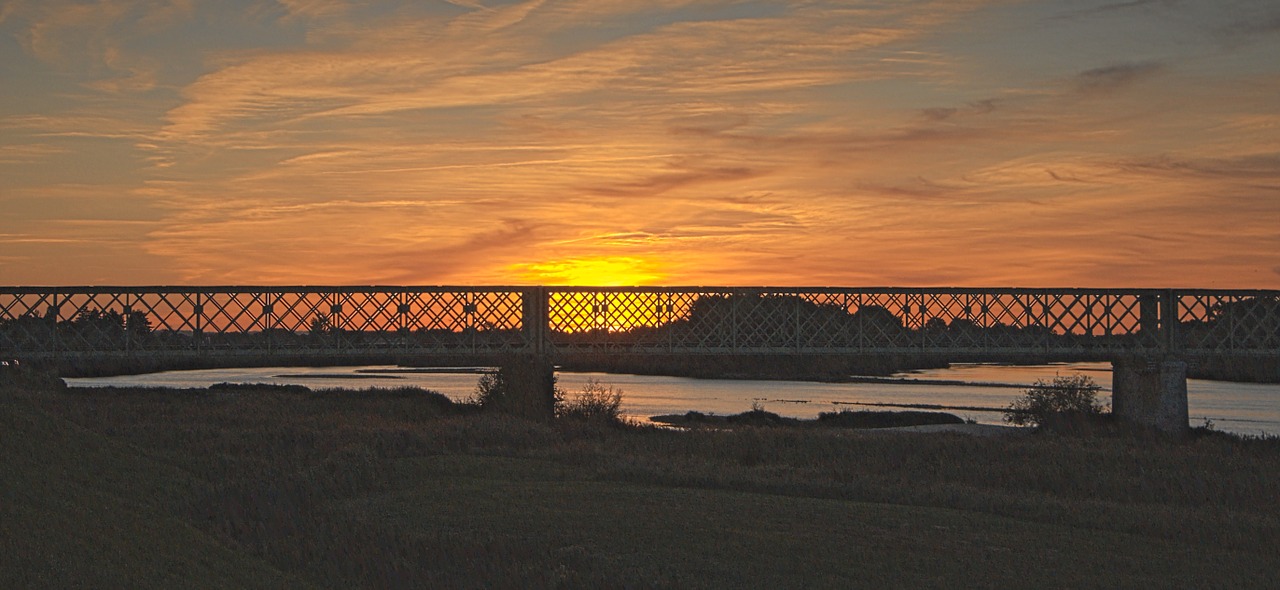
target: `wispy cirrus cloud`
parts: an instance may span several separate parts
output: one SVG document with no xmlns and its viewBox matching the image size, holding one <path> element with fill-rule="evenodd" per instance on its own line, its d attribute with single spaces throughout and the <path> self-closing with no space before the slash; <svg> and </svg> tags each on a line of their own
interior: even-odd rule
<svg viewBox="0 0 1280 590">
<path fill-rule="evenodd" d="M 1078 91 L 1085 94 L 1095 94 L 1115 91 L 1136 83 L 1159 73 L 1162 69 L 1162 65 L 1155 62 L 1123 63 L 1085 70 L 1075 77 L 1075 86 Z"/>
<path fill-rule="evenodd" d="M 131 36 L 149 34 L 192 16 L 194 0 L 106 0 L 90 3 L 61 0 L 34 1 L 12 0 L 2 10 L 0 22 L 22 20 L 24 25 L 17 36 L 26 51 L 40 60 L 60 68 L 86 70 L 100 76 L 104 71 L 124 75 L 87 82 L 92 86 L 114 91 L 131 90 L 150 90 L 154 85 L 154 60 L 123 48 Z"/>
<path fill-rule="evenodd" d="M 20 144 L 0 145 L 0 165 L 16 165 L 31 164 L 54 155 L 66 153 L 66 149 L 55 145 L 39 143 L 32 144 Z"/>
<path fill-rule="evenodd" d="M 419 3 L 295 0 L 234 4 L 112 0 L 62 16 L 29 2 L 4 4 L 0 30 L 18 35 L 33 68 L 60 72 L 35 84 L 51 106 L 0 110 L 0 160 L 28 203 L 6 222 L 37 239 L 75 239 L 74 209 L 107 220 L 110 211 L 139 212 L 107 242 L 116 254 L 142 259 L 152 275 L 182 282 L 526 282 L 584 280 L 610 273 L 675 283 L 1164 285 L 1169 267 L 1208 286 L 1244 286 L 1241 278 L 1275 266 L 1275 161 L 1280 149 L 1274 68 L 1257 59 L 1271 41 L 1265 32 L 1250 33 L 1249 47 L 1226 49 L 1213 34 L 1235 20 L 1191 2 L 1120 2 L 1067 9 L 1049 2 L 627 2 L 620 0 Z M 11 256 L 32 269 L 51 259 L 34 248 Z M 88 261 L 88 246 L 65 242 L 58 254 Z M 55 195 L 71 183 L 87 191 L 70 199 Z M 1259 3 L 1232 4 L 1263 15 Z"/>
<path fill-rule="evenodd" d="M 298 51 L 252 57 L 207 74 L 184 91 L 188 103 L 169 112 L 169 132 L 176 137 L 218 130 L 238 120 L 281 123 L 316 118 L 368 117 L 411 110 L 554 103 L 576 96 L 605 100 L 624 95 L 628 103 L 647 94 L 737 94 L 814 87 L 891 74 L 896 66 L 872 56 L 858 57 L 860 53 L 919 33 L 902 23 L 864 24 L 859 21 L 831 18 L 828 10 L 797 11 L 793 16 L 679 22 L 662 25 L 569 53 L 558 53 L 539 37 L 548 25 L 539 2 L 526 2 L 497 11 L 479 10 L 445 24 L 420 25 L 414 35 L 396 38 L 373 49 Z M 506 31 L 510 26 L 531 19 L 530 30 Z M 569 28 L 575 25 L 557 20 L 554 27 Z M 566 11 L 550 9 L 546 13 L 563 17 Z"/>
<path fill-rule="evenodd" d="M 1066 12 L 1055 17 L 1061 19 L 1076 19 L 1090 17 L 1105 16 L 1119 12 L 1127 12 L 1142 9 L 1168 7 L 1176 3 L 1170 0 L 1127 0 L 1118 2 L 1111 2 L 1081 7 L 1073 7 Z"/>
<path fill-rule="evenodd" d="M 288 18 L 321 18 L 338 16 L 346 14 L 350 8 L 350 2 L 346 0 L 276 0 L 285 10 Z"/>
</svg>

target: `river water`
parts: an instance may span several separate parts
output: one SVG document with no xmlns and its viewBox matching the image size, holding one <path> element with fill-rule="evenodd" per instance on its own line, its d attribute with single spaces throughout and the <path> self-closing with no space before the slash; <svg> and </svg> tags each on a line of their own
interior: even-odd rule
<svg viewBox="0 0 1280 590">
<path fill-rule="evenodd" d="M 915 371 L 872 382 L 835 383 L 709 379 L 598 373 L 559 373 L 559 385 L 572 396 L 590 379 L 622 391 L 623 414 L 642 420 L 661 414 L 682 414 L 691 410 L 724 415 L 748 411 L 755 405 L 783 416 L 812 419 L 820 413 L 844 410 L 879 409 L 924 404 L 963 408 L 945 410 L 960 417 L 987 424 L 1001 424 L 1002 409 L 1038 379 L 1049 380 L 1058 375 L 1086 374 L 1102 387 L 1101 401 L 1110 403 L 1111 371 L 1110 363 L 1067 363 L 1046 365 L 1018 366 L 987 364 L 956 364 L 949 368 Z M 314 389 L 416 386 L 437 391 L 455 400 L 463 400 L 474 392 L 479 372 L 466 369 L 443 372 L 437 369 L 410 370 L 379 366 L 356 367 L 290 368 L 256 368 L 179 371 L 111 377 L 65 379 L 71 387 L 145 386 L 183 388 L 204 388 L 216 383 L 302 384 Z M 1280 385 L 1188 380 L 1190 425 L 1199 426 L 1209 423 L 1217 430 L 1250 435 L 1280 435 Z"/>
</svg>

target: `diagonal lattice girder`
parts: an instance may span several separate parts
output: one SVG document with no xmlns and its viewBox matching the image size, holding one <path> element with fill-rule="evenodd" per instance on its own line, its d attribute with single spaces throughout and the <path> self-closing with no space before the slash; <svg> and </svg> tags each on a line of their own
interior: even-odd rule
<svg viewBox="0 0 1280 590">
<path fill-rule="evenodd" d="M 791 288 L 283 287 L 164 287 L 142 288 L 80 287 L 0 287 L 0 356 L 118 355 L 240 353 L 265 354 L 357 354 L 362 352 L 453 353 L 478 354 L 537 351 L 559 354 L 594 352 L 621 354 L 662 352 L 688 354 L 821 353 L 1034 354 L 1059 358 L 1106 358 L 1132 354 L 1237 355 L 1280 355 L 1280 293 L 1272 291 L 1027 289 Z"/>
</svg>

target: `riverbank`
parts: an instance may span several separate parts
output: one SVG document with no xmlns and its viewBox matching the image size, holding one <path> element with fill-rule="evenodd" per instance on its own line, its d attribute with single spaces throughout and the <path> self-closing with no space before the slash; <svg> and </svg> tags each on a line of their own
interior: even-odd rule
<svg viewBox="0 0 1280 590">
<path fill-rule="evenodd" d="M 1050 380 L 1059 375 L 1083 374 L 1091 376 L 1101 387 L 1105 402 L 1110 391 L 1111 371 L 1108 363 L 1074 363 L 1036 366 L 975 364 L 925 370 L 883 378 L 860 379 L 844 383 L 802 381 L 722 380 L 618 374 L 559 372 L 560 386 L 569 391 L 578 391 L 587 380 L 595 380 L 624 390 L 622 413 L 642 421 L 650 416 L 694 411 L 724 415 L 742 412 L 756 405 L 785 417 L 812 419 L 821 413 L 846 409 L 908 409 L 946 411 L 983 424 L 1001 425 L 1004 408 L 1035 380 Z M 272 367 L 168 372 L 133 376 L 65 379 L 75 387 L 136 386 L 202 388 L 220 382 L 245 383 L 299 384 L 315 388 L 418 387 L 441 392 L 457 402 L 473 395 L 481 368 L 467 367 L 419 371 L 390 366 L 350 366 L 315 369 Z M 1188 380 L 1190 427 L 1211 424 L 1217 429 L 1244 435 L 1280 434 L 1280 387 L 1268 385 Z"/>
<path fill-rule="evenodd" d="M 747 586 L 1110 587 L 1268 587 L 1280 552 L 1280 481 L 1280 443 L 1209 434 L 1183 440 L 1111 432 L 1088 438 L 1046 435 L 989 438 L 946 433 L 895 436 L 845 429 L 745 428 L 681 431 L 570 422 L 532 422 L 460 408 L 442 396 L 411 390 L 332 392 L 247 387 L 205 391 L 9 389 L 0 392 L 4 505 L 0 531 L 0 586 L 170 586 L 194 582 L 212 587 L 743 587 Z"/>
</svg>

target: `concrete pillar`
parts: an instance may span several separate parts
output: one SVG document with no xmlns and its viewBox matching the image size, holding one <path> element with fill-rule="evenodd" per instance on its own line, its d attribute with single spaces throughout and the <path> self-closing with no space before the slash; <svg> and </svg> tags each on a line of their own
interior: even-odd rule
<svg viewBox="0 0 1280 590">
<path fill-rule="evenodd" d="M 1184 361 L 1171 360 L 1155 361 L 1131 359 L 1113 362 L 1113 412 L 1118 419 L 1172 433 L 1183 433 L 1189 430 L 1189 419 L 1186 374 L 1187 365 Z"/>
<path fill-rule="evenodd" d="M 550 420 L 554 418 L 555 406 L 555 384 L 554 365 L 543 355 L 514 355 L 502 361 L 500 369 L 505 391 L 501 400 L 496 400 L 497 410 L 535 420 Z"/>
</svg>

